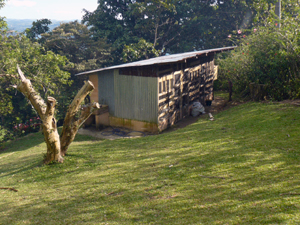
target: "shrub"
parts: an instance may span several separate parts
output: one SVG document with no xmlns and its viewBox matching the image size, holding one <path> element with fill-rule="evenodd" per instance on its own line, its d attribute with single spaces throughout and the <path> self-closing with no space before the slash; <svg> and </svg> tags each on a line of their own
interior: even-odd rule
<svg viewBox="0 0 300 225">
<path fill-rule="evenodd" d="M 299 31 L 298 27 L 299 19 L 295 17 L 287 17 L 281 23 L 280 29 L 277 23 L 270 20 L 268 24 L 263 26 L 259 26 L 250 31 L 240 31 L 235 34 L 229 35 L 228 38 L 239 45 L 234 51 L 220 56 L 217 62 L 220 66 L 220 87 L 226 87 L 230 79 L 233 83 L 233 90 L 246 96 L 250 94 L 249 84 L 263 85 L 266 97 L 276 100 L 300 97 L 300 76 L 299 71 L 300 59 L 299 55 L 300 51 L 299 45 L 300 41 Z"/>
<path fill-rule="evenodd" d="M 14 136 L 12 132 L 11 132 L 7 129 L 0 125 L 0 150 L 4 148 L 6 146 L 4 145 L 6 141 L 11 140 L 12 140 Z"/>
<path fill-rule="evenodd" d="M 13 129 L 16 136 L 21 136 L 22 134 L 26 134 L 34 132 L 37 132 L 40 128 L 41 123 L 40 118 L 36 117 L 33 118 L 29 120 L 24 123 L 22 123 L 15 125 Z"/>
</svg>

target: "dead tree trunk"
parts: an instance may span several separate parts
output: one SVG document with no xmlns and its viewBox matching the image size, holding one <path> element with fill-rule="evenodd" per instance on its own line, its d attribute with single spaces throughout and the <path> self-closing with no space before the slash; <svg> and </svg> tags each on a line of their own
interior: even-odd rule
<svg viewBox="0 0 300 225">
<path fill-rule="evenodd" d="M 95 102 L 91 104 L 88 105 L 88 110 L 85 110 L 83 114 L 82 113 L 78 119 L 76 118 L 76 114 L 78 111 L 81 105 L 80 104 L 84 99 L 94 88 L 93 84 L 89 81 L 85 83 L 85 84 L 78 93 L 70 105 L 64 121 L 63 128 L 61 135 L 61 152 L 62 156 L 65 156 L 67 152 L 69 146 L 74 139 L 76 134 L 77 134 L 78 130 L 84 122 L 93 112 L 95 110 L 100 108 L 99 104 Z"/>
<path fill-rule="evenodd" d="M 47 102 L 47 107 L 46 112 L 44 115 L 43 123 L 42 124 L 42 128 L 46 144 L 47 144 L 47 153 L 44 162 L 47 164 L 53 161 L 61 162 L 62 164 L 63 160 L 61 153 L 60 138 L 57 129 L 57 125 L 56 120 L 54 116 L 56 101 L 53 97 L 48 97 Z"/>
<path fill-rule="evenodd" d="M 88 117 L 92 114 L 95 109 L 99 109 L 100 107 L 99 103 L 94 103 L 89 106 L 89 110 L 82 114 L 79 119 L 76 119 L 76 114 L 80 108 L 80 104 L 84 99 L 94 88 L 93 84 L 89 81 L 85 83 L 85 84 L 78 93 L 69 107 L 64 123 L 63 128 L 61 141 L 57 129 L 56 118 L 55 120 L 54 116 L 56 101 L 53 97 L 48 97 L 46 104 L 41 97 L 34 89 L 29 79 L 26 78 L 18 66 L 18 72 L 21 78 L 21 82 L 17 89 L 24 94 L 27 99 L 29 100 L 39 115 L 42 121 L 42 128 L 44 136 L 44 139 L 47 145 L 47 153 L 44 162 L 47 164 L 54 161 L 63 163 L 63 157 L 66 153 L 69 146 L 74 139 L 77 132 L 80 127 Z"/>
<path fill-rule="evenodd" d="M 44 136 L 44 139 L 47 145 L 47 153 L 45 157 L 44 162 L 47 164 L 53 161 L 63 162 L 63 159 L 61 155 L 60 141 L 55 120 L 54 115 L 56 101 L 53 97 L 48 97 L 47 103 L 46 105 L 44 101 L 38 93 L 34 89 L 29 79 L 26 79 L 22 71 L 18 66 L 18 70 L 21 80 L 21 84 L 16 88 L 25 95 L 25 96 L 31 103 L 39 115 L 42 121 L 42 128 Z"/>
</svg>

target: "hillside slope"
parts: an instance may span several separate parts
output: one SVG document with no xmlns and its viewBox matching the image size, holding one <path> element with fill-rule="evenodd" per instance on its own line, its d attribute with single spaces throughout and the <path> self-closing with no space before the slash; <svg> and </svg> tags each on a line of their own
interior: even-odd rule
<svg viewBox="0 0 300 225">
<path fill-rule="evenodd" d="M 13 30 L 19 32 L 19 33 L 24 32 L 27 28 L 31 28 L 32 26 L 33 21 L 37 21 L 36 20 L 26 19 L 21 20 L 19 19 L 12 19 L 6 18 L 5 21 L 7 22 L 9 30 Z M 48 26 L 51 30 L 60 25 L 60 23 L 66 23 L 70 21 L 65 21 L 51 20 L 52 24 Z"/>
<path fill-rule="evenodd" d="M 33 134 L 8 145 L 5 151 L 0 152 L 0 186 L 15 188 L 18 192 L 5 189 L 0 190 L 0 224 L 297 224 L 300 220 L 300 163 L 300 107 L 282 104 L 245 103 L 214 115 L 215 121 L 208 120 L 208 116 L 203 116 L 196 122 L 184 128 L 162 134 L 135 139 L 103 140 L 94 140 L 90 137 L 79 135 L 71 146 L 63 164 L 55 164 L 46 167 L 41 164 L 46 147 L 41 134 Z"/>
</svg>

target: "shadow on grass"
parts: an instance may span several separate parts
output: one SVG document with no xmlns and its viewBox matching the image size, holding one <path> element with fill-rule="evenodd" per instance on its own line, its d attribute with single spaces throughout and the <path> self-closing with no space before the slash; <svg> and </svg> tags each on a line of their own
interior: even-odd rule
<svg viewBox="0 0 300 225">
<path fill-rule="evenodd" d="M 9 141 L 5 143 L 5 148 L 1 150 L 0 151 L 0 155 L 6 153 L 19 151 L 23 151 L 29 149 L 38 145 L 44 143 L 44 137 L 41 131 L 36 133 L 32 133 L 27 135 L 23 137 L 17 138 L 15 140 Z M 96 139 L 90 136 L 81 135 L 77 134 L 73 142 L 79 142 L 91 140 L 96 140 Z M 60 132 L 62 128 L 59 128 L 59 130 Z"/>
<path fill-rule="evenodd" d="M 0 160 L 2 161 L 0 165 L 0 177 L 7 177 L 16 174 L 25 172 L 37 167 L 43 166 L 43 156 L 46 152 L 46 145 L 44 141 L 44 137 L 42 133 L 38 132 L 39 133 L 32 133 L 7 143 L 5 149 L 0 152 Z M 81 142 L 85 140 L 93 140 L 93 138 L 86 136 L 79 135 L 75 138 L 74 142 Z M 12 163 L 11 160 L 6 161 L 9 158 L 14 158 L 15 155 L 17 155 L 17 152 L 22 152 L 22 154 L 18 155 L 18 163 Z M 31 152 L 27 152 L 28 149 Z"/>
<path fill-rule="evenodd" d="M 12 152 L 21 151 L 31 148 L 44 142 L 43 136 L 41 132 L 36 132 L 38 133 L 32 133 L 27 135 L 23 137 L 18 138 L 14 140 L 6 142 L 5 144 L 5 148 L 4 149 L 0 151 L 0 155 L 4 153 Z"/>
<path fill-rule="evenodd" d="M 40 195 L 21 193 L 28 199 L 34 199 L 31 201 L 20 205 L 14 209 L 14 213 L 10 213 L 11 218 L 4 218 L 5 224 L 10 224 L 12 220 L 16 223 L 29 220 L 32 224 L 38 224 L 46 218 L 47 224 L 54 224 L 59 217 L 65 224 L 83 223 L 94 224 L 108 223 L 113 224 L 130 224 L 134 223 L 147 224 L 151 223 L 160 224 L 182 224 L 188 220 L 188 224 L 258 224 L 283 223 L 287 220 L 282 218 L 282 214 L 296 214 L 299 209 L 299 203 L 294 203 L 289 199 L 280 196 L 280 191 L 273 187 L 273 184 L 279 184 L 282 180 L 286 180 L 286 174 L 280 173 L 281 170 L 262 173 L 260 178 L 255 176 L 259 175 L 255 169 L 251 170 L 245 168 L 225 167 L 219 170 L 213 169 L 219 167 L 219 162 L 213 162 L 208 155 L 198 161 L 200 166 L 195 168 L 198 162 L 192 157 L 187 158 L 171 168 L 162 161 L 155 165 L 142 165 L 145 158 L 131 157 L 120 168 L 120 162 L 110 161 L 97 166 L 94 171 L 106 170 L 104 174 L 98 173 L 93 176 L 86 174 L 91 169 L 82 165 L 73 173 L 64 173 L 62 180 L 57 176 L 53 176 L 54 168 L 49 171 L 48 182 L 43 186 L 51 191 L 44 190 Z M 295 174 L 291 165 L 284 173 Z M 230 157 L 221 160 L 226 165 L 231 162 Z M 255 166 L 257 167 L 270 164 L 267 160 Z M 291 187 L 297 185 L 298 180 L 293 182 L 288 182 Z M 218 154 L 215 153 L 211 156 L 218 160 Z M 199 175 L 215 176 L 214 178 L 203 177 Z M 170 155 L 161 153 L 161 158 Z M 210 161 L 210 165 L 206 167 L 205 163 Z M 119 153 L 116 149 L 110 153 Z M 279 185 L 282 189 L 286 190 L 285 186 Z M 130 167 L 131 163 L 139 166 Z M 37 177 L 38 182 L 45 182 Z M 224 179 L 216 178 L 223 175 Z M 238 162 L 241 156 L 236 156 Z M 182 156 L 178 156 L 177 160 L 180 160 Z M 286 164 L 281 167 L 286 169 Z"/>
<path fill-rule="evenodd" d="M 3 224 L 23 223 L 38 224 L 76 224 L 80 223 L 93 224 L 256 224 L 296 224 L 300 217 L 299 212 L 300 204 L 299 197 L 289 193 L 299 193 L 299 154 L 300 144 L 298 140 L 300 123 L 299 110 L 279 110 L 255 103 L 247 105 L 216 115 L 213 122 L 202 119 L 184 129 L 175 132 L 133 140 L 127 139 L 111 141 L 92 141 L 88 140 L 73 142 L 63 164 L 56 164 L 27 172 L 27 176 L 33 177 L 22 182 L 26 190 L 20 190 L 15 201 L 4 200 L 0 205 L 4 210 Z"/>
</svg>

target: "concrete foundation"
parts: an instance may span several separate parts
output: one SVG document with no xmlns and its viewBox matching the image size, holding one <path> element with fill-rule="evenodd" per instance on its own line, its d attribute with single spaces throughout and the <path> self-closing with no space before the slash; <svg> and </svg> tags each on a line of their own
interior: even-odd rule
<svg viewBox="0 0 300 225">
<path fill-rule="evenodd" d="M 153 123 L 139 121 L 126 119 L 114 117 L 110 116 L 109 118 L 110 122 L 110 126 L 120 127 L 124 127 L 137 131 L 145 132 L 158 133 L 159 131 L 157 124 Z"/>
</svg>

